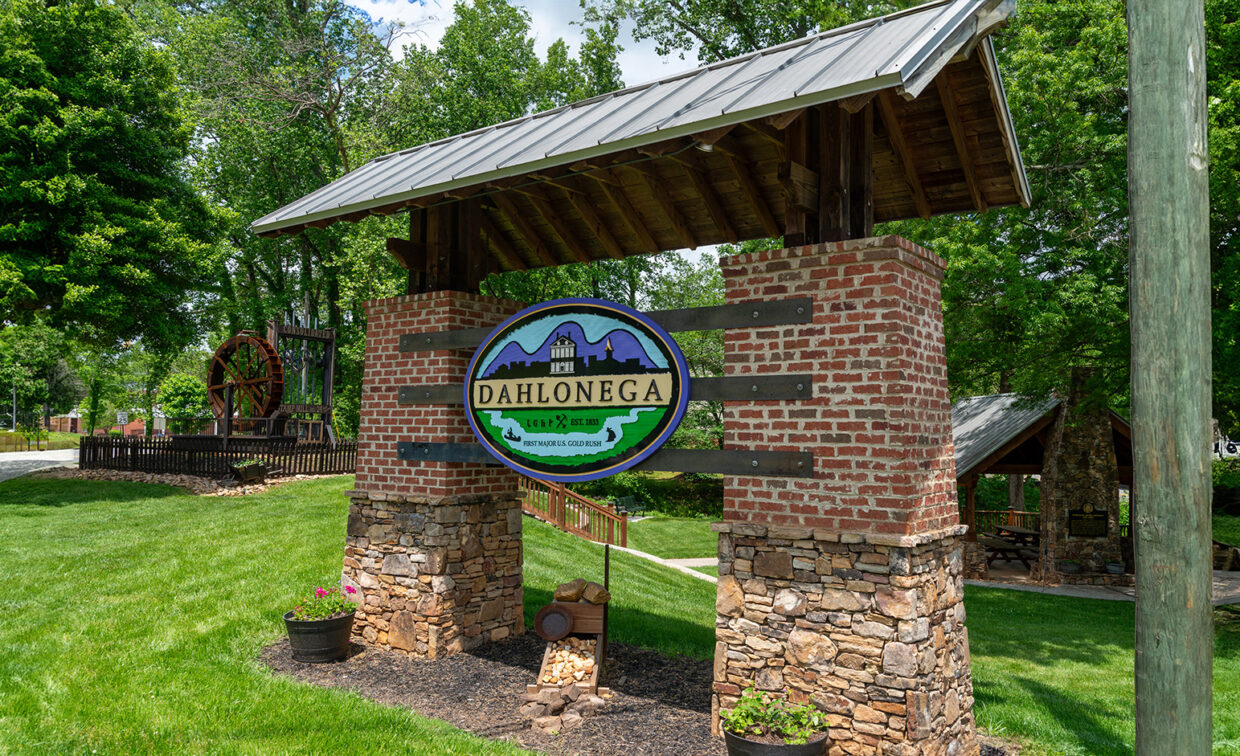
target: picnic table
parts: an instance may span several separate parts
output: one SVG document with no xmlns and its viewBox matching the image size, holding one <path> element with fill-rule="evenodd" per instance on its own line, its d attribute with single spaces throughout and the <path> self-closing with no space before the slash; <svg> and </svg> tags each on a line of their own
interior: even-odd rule
<svg viewBox="0 0 1240 756">
<path fill-rule="evenodd" d="M 1036 546 L 1040 541 L 1040 532 L 1036 530 L 1014 525 L 998 525 L 996 528 L 999 536 L 1018 544 L 1030 546 Z"/>
<path fill-rule="evenodd" d="M 987 566 L 991 566 L 997 559 L 1001 558 L 1005 561 L 1020 561 L 1027 569 L 1031 569 L 1031 564 L 1029 560 L 1030 553 L 1021 544 L 992 533 L 985 533 L 980 536 L 978 540 L 986 550 L 988 556 L 987 561 Z"/>
</svg>

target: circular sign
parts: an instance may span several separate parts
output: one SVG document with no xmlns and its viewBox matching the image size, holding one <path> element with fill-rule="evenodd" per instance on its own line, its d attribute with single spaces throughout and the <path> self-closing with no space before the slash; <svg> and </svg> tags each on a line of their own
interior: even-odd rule
<svg viewBox="0 0 1240 756">
<path fill-rule="evenodd" d="M 466 415 L 476 437 L 497 460 L 525 475 L 544 480 L 568 482 L 598 479 L 632 467 L 652 454 L 670 437 L 683 416 L 688 400 L 688 369 L 675 341 L 649 318 L 623 305 L 595 299 L 562 299 L 527 308 L 502 323 L 482 343 L 469 365 L 465 386 Z"/>
</svg>

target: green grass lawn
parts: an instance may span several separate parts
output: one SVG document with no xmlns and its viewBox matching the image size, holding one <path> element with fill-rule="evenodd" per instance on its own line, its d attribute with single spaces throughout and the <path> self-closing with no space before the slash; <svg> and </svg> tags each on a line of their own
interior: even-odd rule
<svg viewBox="0 0 1240 756">
<path fill-rule="evenodd" d="M 8 583 L 0 628 L 0 753 L 517 753 L 512 747 L 478 739 L 442 724 L 341 691 L 321 689 L 273 675 L 255 660 L 261 647 L 283 635 L 280 615 L 294 597 L 316 583 L 331 584 L 339 572 L 350 478 L 295 483 L 245 498 L 198 498 L 166 487 L 110 482 L 16 480 L 0 483 L 0 557 Z M 967 598 L 978 720 L 984 730 L 1023 742 L 1026 754 L 1122 754 L 1132 752 L 1132 605 L 969 587 Z M 646 561 L 612 553 L 612 639 L 706 659 L 713 653 L 713 586 Z M 555 584 L 570 576 L 602 580 L 602 548 L 525 519 L 526 619 L 549 599 Z M 1214 697 L 1216 753 L 1240 753 L 1240 610 L 1217 611 Z"/>
<path fill-rule="evenodd" d="M 1240 517 L 1230 516 L 1219 514 L 1215 514 L 1212 519 L 1213 533 L 1213 538 L 1218 541 L 1236 546 L 1240 546 Z"/>
<path fill-rule="evenodd" d="M 77 434 L 58 432 L 45 432 L 39 441 L 38 448 L 44 450 L 66 449 L 78 447 L 81 436 Z M 28 442 L 22 434 L 9 431 L 0 431 L 0 452 L 35 450 L 34 441 Z"/>
<path fill-rule="evenodd" d="M 711 519 L 700 518 L 671 517 L 657 515 L 628 524 L 628 547 L 664 558 L 692 558 L 717 556 L 718 535 L 710 530 Z"/>
</svg>

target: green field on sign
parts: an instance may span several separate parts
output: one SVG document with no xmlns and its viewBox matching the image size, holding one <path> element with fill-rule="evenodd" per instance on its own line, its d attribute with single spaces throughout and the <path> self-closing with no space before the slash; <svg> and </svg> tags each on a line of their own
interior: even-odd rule
<svg viewBox="0 0 1240 756">
<path fill-rule="evenodd" d="M 637 420 L 620 426 L 621 436 L 613 448 L 598 453 L 575 456 L 538 456 L 516 449 L 503 439 L 503 431 L 491 422 L 489 413 L 476 411 L 475 416 L 478 425 L 494 443 L 517 457 L 548 465 L 584 465 L 618 456 L 631 449 L 644 439 L 662 420 L 669 410 L 663 406 L 639 413 Z M 525 433 L 581 432 L 589 433 L 597 431 L 608 418 L 627 416 L 634 407 L 575 409 L 570 411 L 549 409 L 527 410 L 503 410 L 503 416 L 518 422 Z M 570 424 L 572 420 L 585 421 L 583 425 L 571 426 L 561 429 L 556 427 L 557 415 L 568 415 Z"/>
</svg>

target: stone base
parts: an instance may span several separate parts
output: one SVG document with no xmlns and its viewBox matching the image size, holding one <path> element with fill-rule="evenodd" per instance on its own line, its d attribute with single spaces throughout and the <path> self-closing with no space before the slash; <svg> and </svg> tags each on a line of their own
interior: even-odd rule
<svg viewBox="0 0 1240 756">
<path fill-rule="evenodd" d="M 966 541 L 962 541 L 962 551 L 964 566 L 963 575 L 965 579 L 974 580 L 989 580 L 989 570 L 985 548 L 976 541 Z"/>
<path fill-rule="evenodd" d="M 450 497 L 433 501 L 418 497 L 351 491 L 342 584 L 355 587 L 361 597 L 353 631 L 370 643 L 432 659 L 524 632 L 521 541 L 522 511 L 515 493 L 500 496 Z"/>
<path fill-rule="evenodd" d="M 720 533 L 713 712 L 717 729 L 719 710 L 732 708 L 744 687 L 753 682 L 760 690 L 785 691 L 794 700 L 814 703 L 830 716 L 830 754 L 948 754 L 966 756 L 977 754 L 968 643 L 963 602 L 962 526 L 919 536 L 880 535 L 720 522 L 713 527 Z"/>
</svg>

